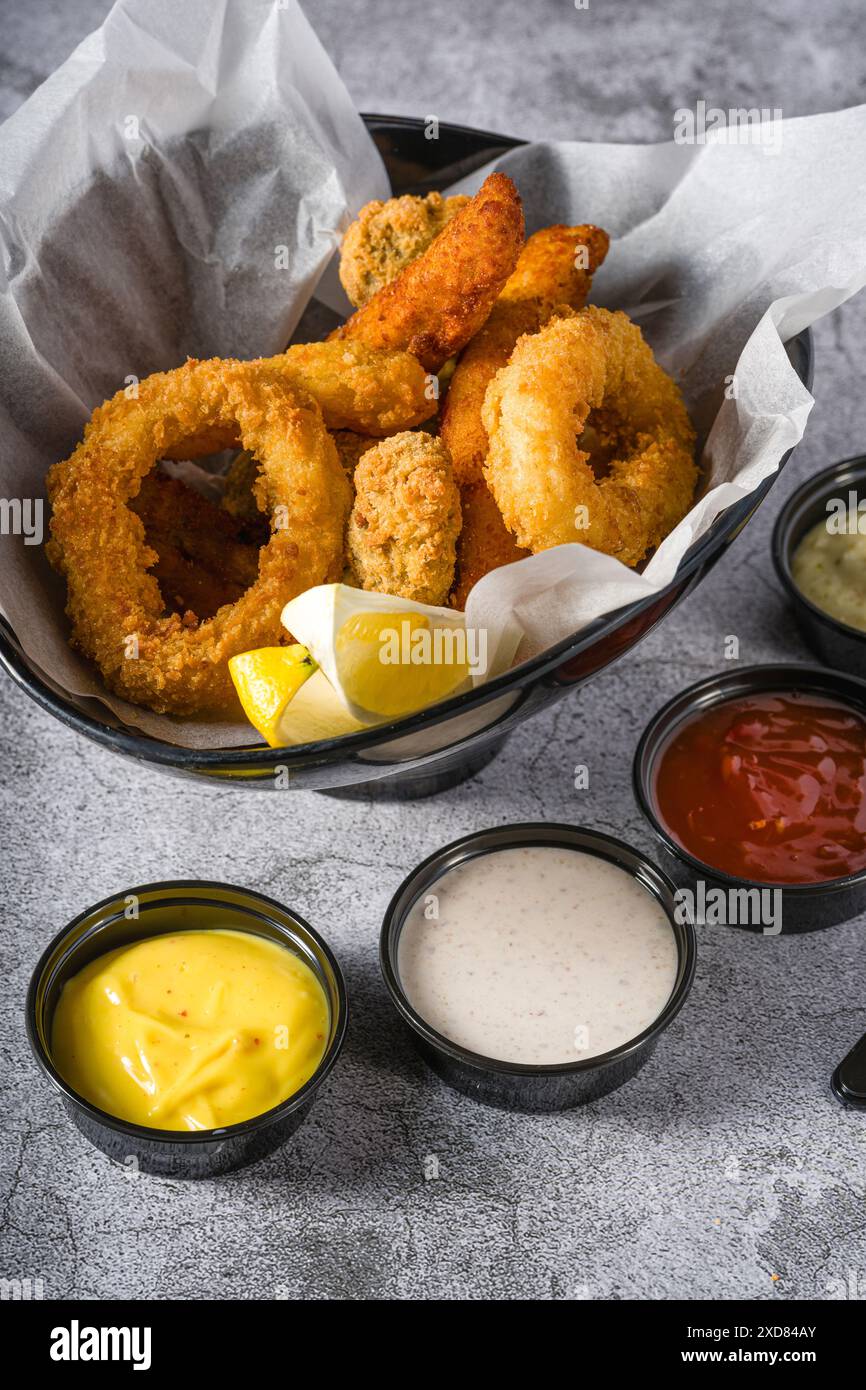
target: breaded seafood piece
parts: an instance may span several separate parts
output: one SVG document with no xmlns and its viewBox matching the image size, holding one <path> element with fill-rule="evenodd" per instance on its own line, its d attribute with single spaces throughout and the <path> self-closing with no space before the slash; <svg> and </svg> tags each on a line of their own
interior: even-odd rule
<svg viewBox="0 0 866 1390">
<path fill-rule="evenodd" d="M 518 546 L 513 534 L 507 528 L 497 505 L 484 479 L 477 482 L 465 484 L 459 488 L 462 518 L 462 526 L 457 546 L 456 582 L 448 601 L 451 606 L 460 611 L 465 609 L 469 592 L 478 581 L 492 570 L 528 556 L 531 552 Z"/>
<path fill-rule="evenodd" d="M 359 461 L 363 455 L 378 442 L 374 439 L 351 431 L 345 430 L 332 433 L 339 457 L 348 478 L 352 481 Z"/>
<path fill-rule="evenodd" d="M 344 342 L 331 341 L 290 346 L 285 352 L 270 358 L 255 359 L 247 365 L 281 377 L 286 386 L 312 398 L 320 408 L 325 425 L 330 430 L 351 430 L 373 436 L 381 436 L 418 425 L 437 413 L 438 403 L 427 374 L 414 356 L 405 350 L 371 348 L 361 341 Z M 170 459 L 192 459 L 239 446 L 239 433 L 233 421 L 201 429 L 177 446 L 167 443 L 163 457 Z"/>
<path fill-rule="evenodd" d="M 486 179 L 478 193 L 454 216 L 423 252 L 358 310 L 330 338 L 345 341 L 359 341 L 374 349 L 405 349 L 412 353 L 429 372 L 435 373 L 472 338 L 483 325 L 516 264 L 525 233 L 520 199 L 511 178 L 496 172 Z"/>
<path fill-rule="evenodd" d="M 453 584 L 456 541 L 461 523 L 459 492 L 454 482 L 449 454 L 440 440 L 424 432 L 405 432 L 380 442 L 364 453 L 355 470 L 355 497 L 348 528 L 349 561 L 356 580 L 362 589 L 393 595 L 431 605 L 443 605 Z"/>
<path fill-rule="evenodd" d="M 508 365 L 499 371 L 488 388 L 482 413 L 489 444 L 483 472 L 505 522 L 520 544 L 535 552 L 570 542 L 579 542 L 635 566 L 664 539 L 688 511 L 696 488 L 695 434 L 678 387 L 656 361 L 639 328 L 625 314 L 588 306 L 571 317 L 554 319 L 538 333 L 521 338 Z M 605 448 L 605 476 L 598 478 L 581 437 L 591 411 L 602 411 L 600 436 Z"/>
<path fill-rule="evenodd" d="M 459 484 L 480 482 L 488 443 L 481 414 L 486 389 L 496 372 L 507 363 L 520 336 L 537 331 L 563 305 L 578 311 L 588 298 L 594 272 L 603 261 L 610 241 L 605 231 L 590 225 L 568 227 L 556 225 L 538 231 L 526 241 L 513 273 L 485 324 L 463 351 L 455 369 L 441 413 L 441 434 L 451 454 L 455 475 Z"/>
<path fill-rule="evenodd" d="M 350 502 L 350 489 L 317 403 L 289 386 L 282 372 L 270 364 L 213 359 L 187 362 L 183 367 L 143 379 L 133 400 L 122 390 L 95 411 L 75 452 L 48 472 L 47 485 L 52 511 L 48 560 L 67 578 L 67 606 L 75 645 L 98 665 L 107 686 L 124 698 L 163 713 L 239 712 L 239 705 L 228 668 L 229 657 L 252 648 L 282 641 L 281 612 L 288 600 L 309 587 L 338 579 L 342 571 L 345 524 Z M 159 557 L 146 543 L 144 524 L 130 505 L 159 459 L 195 435 L 235 434 L 260 463 L 255 488 L 260 508 L 270 516 L 270 537 L 259 553 L 255 582 L 236 600 L 201 622 L 194 613 L 167 614 L 156 576 L 149 572 Z"/>
<path fill-rule="evenodd" d="M 581 309 L 589 293 L 593 274 L 603 261 L 610 241 L 606 233 L 593 225 L 568 226 L 554 225 L 538 231 L 525 242 L 515 269 L 485 324 L 460 355 L 442 410 L 441 435 L 452 456 L 455 477 L 461 490 L 463 524 L 457 552 L 457 584 L 451 602 L 462 610 L 471 586 L 491 570 L 525 557 L 531 552 L 519 546 L 506 526 L 484 480 L 483 465 L 489 445 L 481 414 L 486 390 L 495 373 L 507 363 L 521 335 L 537 332 L 553 315 Z"/>
<path fill-rule="evenodd" d="M 357 308 L 367 303 L 372 296 L 389 283 L 413 260 L 423 253 L 444 227 L 470 200 L 464 195 L 444 197 L 436 191 L 424 197 L 408 195 L 367 203 L 347 231 L 342 241 L 339 272 L 341 282 L 352 305 Z"/>
<path fill-rule="evenodd" d="M 244 532 L 255 532 L 266 524 L 255 494 L 255 486 L 259 472 L 259 465 L 254 456 L 245 451 L 240 451 L 233 460 L 225 476 L 224 489 L 220 505 L 223 510 L 239 522 L 244 523 Z M 347 479 L 351 485 L 358 460 L 364 453 L 378 442 L 373 438 L 347 430 L 337 430 L 330 432 Z"/>
</svg>

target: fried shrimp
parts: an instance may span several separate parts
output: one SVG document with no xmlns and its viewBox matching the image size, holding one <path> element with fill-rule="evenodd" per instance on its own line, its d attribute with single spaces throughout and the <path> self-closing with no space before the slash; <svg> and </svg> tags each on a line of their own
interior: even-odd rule
<svg viewBox="0 0 866 1390">
<path fill-rule="evenodd" d="M 366 203 L 343 237 L 339 271 L 340 279 L 353 306 L 360 307 L 401 272 L 409 263 L 423 253 L 445 226 L 469 201 L 468 196 L 460 195 L 445 198 L 436 191 L 424 197 L 408 195 Z"/>
<path fill-rule="evenodd" d="M 453 582 L 456 539 L 460 529 L 460 498 L 453 478 L 450 459 L 442 441 L 424 432 L 405 432 L 380 442 L 363 454 L 355 471 L 356 494 L 348 529 L 349 564 L 361 588 L 434 605 L 444 603 Z"/>
<path fill-rule="evenodd" d="M 490 444 L 483 472 L 506 523 L 521 544 L 535 552 L 575 540 L 635 566 L 680 522 L 691 504 L 697 475 L 694 459 L 695 435 L 679 390 L 655 360 L 638 327 L 622 313 L 586 307 L 573 317 L 553 319 L 539 333 L 520 339 L 509 364 L 497 373 L 487 390 L 482 416 Z M 580 447 L 580 437 L 592 410 L 600 411 L 607 452 L 605 477 L 596 479 L 590 454 Z"/>
<path fill-rule="evenodd" d="M 571 227 L 556 225 L 537 231 L 524 245 L 514 271 L 484 326 L 461 353 L 442 409 L 441 434 L 451 454 L 456 479 L 461 491 L 463 523 L 457 554 L 457 585 L 452 602 L 461 609 L 472 586 L 489 571 L 526 556 L 529 552 L 517 544 L 487 490 L 482 468 L 489 444 L 481 416 L 486 389 L 498 370 L 506 365 L 520 336 L 537 330 L 564 306 L 576 311 L 583 306 L 591 288 L 592 276 L 606 255 L 610 239 L 604 231 L 591 225 Z"/>
<path fill-rule="evenodd" d="M 339 577 L 343 561 L 343 536 L 351 492 L 317 404 L 287 385 L 284 375 L 270 363 L 253 364 L 212 359 L 149 377 L 140 383 L 136 400 L 121 392 L 95 411 L 77 450 L 48 473 L 48 491 L 53 510 L 48 554 L 53 565 L 66 577 L 74 643 L 99 666 L 108 687 L 127 699 L 165 713 L 234 712 L 239 708 L 227 665 L 228 658 L 250 647 L 277 644 L 281 637 L 280 613 L 287 600 L 306 588 Z M 156 461 L 191 436 L 232 433 L 259 459 L 261 470 L 255 486 L 260 507 L 271 515 L 271 537 L 259 554 L 256 581 L 232 604 L 221 606 L 213 617 L 200 623 L 194 613 L 166 615 L 157 579 L 149 572 L 158 556 L 145 542 L 145 527 L 130 505 Z"/>
<path fill-rule="evenodd" d="M 407 265 L 395 279 L 381 289 L 331 336 L 332 340 L 359 341 L 374 349 L 405 349 L 413 354 L 429 372 L 436 372 L 472 338 L 485 321 L 514 267 L 523 241 L 523 217 L 520 199 L 512 180 L 496 172 L 487 178 L 478 193 L 453 217 L 423 253 Z"/>
</svg>

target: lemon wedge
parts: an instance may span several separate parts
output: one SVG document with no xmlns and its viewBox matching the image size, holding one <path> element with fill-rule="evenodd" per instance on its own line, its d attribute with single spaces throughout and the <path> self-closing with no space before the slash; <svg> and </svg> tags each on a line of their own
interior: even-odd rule
<svg viewBox="0 0 866 1390">
<path fill-rule="evenodd" d="M 352 716 L 339 696 L 334 690 L 323 671 L 319 669 L 302 686 L 284 712 L 280 724 L 278 736 L 280 747 L 287 747 L 334 738 L 361 730 L 368 726 Z"/>
<path fill-rule="evenodd" d="M 229 670 L 242 706 L 249 721 L 272 747 L 284 746 L 281 730 L 287 708 L 305 682 L 317 671 L 317 664 L 306 647 L 295 644 L 290 646 L 260 648 L 236 655 L 229 660 Z"/>
<path fill-rule="evenodd" d="M 281 620 L 290 633 L 308 648 L 351 715 L 362 723 L 371 724 L 404 716 L 471 687 L 472 662 L 478 659 L 467 636 L 464 614 L 336 584 L 313 587 L 286 604 Z"/>
</svg>

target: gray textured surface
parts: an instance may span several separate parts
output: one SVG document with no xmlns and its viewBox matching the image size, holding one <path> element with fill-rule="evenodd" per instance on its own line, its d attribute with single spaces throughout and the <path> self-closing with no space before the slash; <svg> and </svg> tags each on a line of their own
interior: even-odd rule
<svg viewBox="0 0 866 1390">
<path fill-rule="evenodd" d="M 138 770 L 76 737 L 2 682 L 3 992 L 2 1276 L 42 1277 L 47 1296 L 322 1297 L 760 1298 L 826 1297 L 853 1272 L 866 1292 L 864 1117 L 843 1113 L 827 1094 L 829 1071 L 866 1024 L 863 919 L 810 938 L 778 940 L 704 929 L 693 997 L 637 1082 L 590 1108 L 557 1118 L 507 1117 L 450 1094 L 428 1078 L 400 1035 L 377 974 L 376 939 L 383 906 L 408 866 L 454 835 L 511 818 L 582 820 L 649 847 L 628 786 L 631 752 L 649 711 L 685 683 L 721 667 L 723 636 L 737 633 L 744 661 L 802 656 L 771 572 L 767 538 L 780 501 L 806 473 L 866 445 L 862 376 L 866 340 L 862 299 L 817 327 L 816 404 L 805 442 L 769 501 L 702 587 L 638 650 L 579 694 L 525 728 L 475 782 L 429 802 L 401 807 L 206 789 Z M 96 1154 L 67 1123 L 30 1061 L 21 1021 L 28 973 L 46 940 L 77 910 L 121 885 L 186 874 L 238 881 L 290 902 L 328 935 L 344 964 L 355 1012 L 344 1057 L 307 1125 L 285 1151 L 245 1173 L 195 1187 L 126 1175 Z M 866 97 L 858 3 L 596 3 L 579 13 L 565 0 L 375 6 L 352 0 L 320 0 L 309 12 L 361 108 L 431 115 L 534 136 L 651 140 L 669 138 L 673 109 L 703 96 L 710 104 L 782 106 L 786 115 L 850 105 Z M 101 0 L 23 5 L 0 2 L 0 114 L 7 115 L 108 9 Z M 591 790 L 572 790 L 575 763 L 590 766 Z M 425 1180 L 425 1158 L 438 1156 L 439 1180 Z"/>
</svg>

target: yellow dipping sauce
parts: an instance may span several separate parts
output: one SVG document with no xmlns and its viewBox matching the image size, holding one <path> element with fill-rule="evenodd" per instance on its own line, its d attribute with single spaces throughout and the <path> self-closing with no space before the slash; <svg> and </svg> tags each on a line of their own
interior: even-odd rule
<svg viewBox="0 0 866 1390">
<path fill-rule="evenodd" d="M 298 1091 L 314 1073 L 325 1051 L 329 1029 L 329 1007 L 323 987 L 310 967 L 290 950 L 264 938 L 239 931 L 216 929 L 184 932 L 145 939 L 97 958 L 64 985 L 53 1021 L 52 1056 L 60 1075 L 79 1094 L 113 1116 L 150 1128 L 199 1131 L 225 1127 L 264 1113 Z"/>
<path fill-rule="evenodd" d="M 807 599 L 831 617 L 859 630 L 866 631 L 866 536 L 853 529 L 842 531 L 828 530 L 828 521 L 822 520 L 809 530 L 795 550 L 791 564 L 792 575 L 797 586 Z"/>
</svg>

